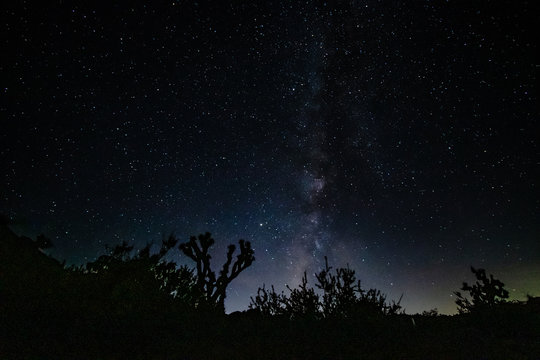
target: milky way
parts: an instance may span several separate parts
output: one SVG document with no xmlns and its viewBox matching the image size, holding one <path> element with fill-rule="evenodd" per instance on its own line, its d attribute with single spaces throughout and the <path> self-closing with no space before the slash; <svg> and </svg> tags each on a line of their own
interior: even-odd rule
<svg viewBox="0 0 540 360">
<path fill-rule="evenodd" d="M 324 69 L 325 58 L 326 54 L 322 39 L 312 39 L 306 51 L 309 55 L 305 70 L 305 77 L 307 81 L 307 89 L 303 105 L 299 104 L 300 112 L 296 121 L 297 125 L 300 158 L 297 169 L 302 210 L 300 224 L 288 254 L 291 258 L 290 262 L 292 275 L 291 284 L 298 282 L 304 272 L 313 272 L 327 249 L 331 236 L 326 227 L 325 210 L 323 205 L 326 192 L 327 179 L 329 175 L 327 169 L 329 162 L 328 155 L 323 147 L 326 142 L 326 120 L 321 114 L 321 103 L 320 98 L 321 88 L 324 86 L 321 73 Z"/>
</svg>

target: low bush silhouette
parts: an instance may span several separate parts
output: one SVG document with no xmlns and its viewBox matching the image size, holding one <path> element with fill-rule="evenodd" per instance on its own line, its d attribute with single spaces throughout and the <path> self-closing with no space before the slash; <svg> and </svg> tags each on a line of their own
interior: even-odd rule
<svg viewBox="0 0 540 360">
<path fill-rule="evenodd" d="M 289 296 L 283 293 L 277 294 L 273 286 L 267 290 L 264 285 L 258 289 L 256 296 L 251 298 L 250 309 L 255 310 L 266 316 L 282 316 L 293 319 L 298 317 L 319 318 L 349 318 L 399 314 L 401 310 L 400 302 L 401 298 L 397 301 L 387 302 L 387 296 L 377 289 L 362 289 L 360 280 L 356 279 L 355 271 L 349 268 L 337 268 L 334 273 L 328 263 L 327 257 L 325 257 L 325 268 L 315 275 L 317 281 L 315 286 L 322 291 L 321 296 L 312 288 L 308 287 L 307 276 L 305 272 L 298 288 L 293 289 L 288 286 Z"/>
<path fill-rule="evenodd" d="M 439 316 L 439 313 L 437 308 L 433 308 L 433 309 L 423 311 L 422 314 L 423 316 L 427 316 L 434 317 Z"/>
<path fill-rule="evenodd" d="M 87 291 L 92 293 L 93 302 L 101 301 L 106 308 L 119 313 L 161 311 L 160 308 L 174 306 L 185 311 L 195 311 L 202 296 L 196 287 L 196 278 L 192 270 L 185 266 L 177 266 L 175 262 L 166 261 L 165 256 L 178 244 L 176 239 L 172 234 L 167 240 L 163 240 L 161 247 L 158 252 L 151 254 L 151 243 L 132 255 L 134 247 L 128 246 L 125 242 L 111 249 L 110 254 L 101 256 L 96 260 L 78 268 L 72 268 L 71 276 L 78 276 L 79 286 L 86 283 Z"/>
<path fill-rule="evenodd" d="M 471 266 L 471 271 L 474 273 L 477 280 L 474 285 L 470 285 L 466 282 L 463 282 L 462 291 L 467 291 L 471 299 L 465 296 L 459 291 L 453 292 L 457 297 L 456 302 L 459 313 L 465 313 L 483 310 L 487 310 L 505 302 L 509 295 L 508 291 L 504 288 L 504 284 L 500 280 L 496 279 L 490 274 L 488 279 L 485 269 L 476 269 Z"/>
</svg>

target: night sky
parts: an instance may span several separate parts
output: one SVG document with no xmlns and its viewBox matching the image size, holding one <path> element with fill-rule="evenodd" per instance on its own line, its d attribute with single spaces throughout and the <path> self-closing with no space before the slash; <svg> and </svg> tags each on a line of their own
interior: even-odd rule
<svg viewBox="0 0 540 360">
<path fill-rule="evenodd" d="M 8 1 L 1 4 L 0 212 L 13 219 L 16 233 L 33 236 L 42 232 L 53 240 L 52 255 L 78 265 L 106 252 L 105 247 L 125 240 L 139 248 L 172 232 L 182 241 L 207 230 L 215 237 L 214 266 L 218 271 L 227 245 L 241 238 L 252 241 L 257 261 L 230 285 L 226 311 L 244 310 L 262 283 L 284 289 L 286 284 L 297 285 L 305 269 L 310 276 L 322 266 L 326 254 L 331 265 L 354 267 L 364 287 L 377 287 L 396 300 L 403 293 L 403 304 L 409 314 L 437 307 L 443 314 L 456 312 L 452 291 L 474 278 L 468 266 L 482 267 L 505 282 L 513 297 L 521 300 L 527 293 L 540 296 L 540 163 L 537 95 L 536 18 L 531 1 L 321 1 L 212 1 L 212 5 L 180 1 L 95 5 L 91 2 L 43 2 Z M 174 258 L 178 263 L 190 263 L 177 252 Z"/>
</svg>

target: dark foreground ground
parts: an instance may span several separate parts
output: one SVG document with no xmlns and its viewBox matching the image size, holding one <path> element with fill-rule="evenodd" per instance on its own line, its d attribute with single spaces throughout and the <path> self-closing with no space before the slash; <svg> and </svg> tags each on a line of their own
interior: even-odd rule
<svg viewBox="0 0 540 360">
<path fill-rule="evenodd" d="M 408 316 L 372 320 L 334 321 L 263 319 L 242 315 L 223 317 L 187 317 L 181 322 L 166 317 L 156 318 L 150 314 L 127 318 L 91 319 L 80 316 L 75 320 L 59 310 L 46 315 L 34 313 L 2 315 L 2 329 L 0 353 L 2 359 L 540 359 L 540 350 L 538 318 L 534 319 L 527 314 L 502 314 L 480 320 L 467 316 L 441 317 L 415 317 L 415 326 Z"/>
<path fill-rule="evenodd" d="M 264 317 L 254 312 L 236 313 L 227 316 L 197 312 L 170 303 L 168 298 L 152 293 L 142 293 L 137 290 L 141 285 L 137 279 L 123 282 L 109 281 L 107 291 L 90 285 L 85 276 L 76 276 L 55 260 L 44 255 L 30 239 L 18 238 L 4 226 L 0 232 L 0 359 L 467 359 L 540 359 L 540 310 L 537 302 L 507 304 L 488 311 L 454 316 L 398 315 L 388 316 L 368 314 L 350 319 L 315 319 L 305 318 L 293 320 L 275 317 Z"/>
</svg>

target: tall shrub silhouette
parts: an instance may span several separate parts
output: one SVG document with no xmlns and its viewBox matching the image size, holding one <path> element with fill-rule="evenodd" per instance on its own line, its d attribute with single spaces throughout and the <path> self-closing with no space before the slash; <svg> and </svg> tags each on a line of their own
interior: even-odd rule
<svg viewBox="0 0 540 360">
<path fill-rule="evenodd" d="M 132 256 L 133 247 L 124 242 L 111 250 L 110 254 L 101 256 L 96 260 L 79 269 L 85 276 L 80 280 L 86 283 L 96 300 L 103 302 L 115 313 L 123 314 L 131 312 L 145 312 L 151 310 L 158 310 L 162 307 L 172 304 L 181 305 L 186 309 L 194 309 L 196 303 L 200 297 L 196 290 L 194 272 L 185 266 L 178 267 L 175 263 L 164 260 L 167 254 L 178 242 L 172 234 L 168 239 L 163 241 L 160 250 L 156 253 L 151 253 L 151 244 L 147 245 Z"/>
<path fill-rule="evenodd" d="M 492 308 L 497 305 L 506 301 L 509 296 L 508 291 L 504 287 L 504 283 L 499 280 L 494 278 L 491 273 L 488 278 L 484 269 L 476 269 L 471 266 L 471 271 L 474 273 L 477 280 L 473 286 L 464 281 L 461 290 L 469 292 L 470 299 L 466 297 L 459 291 L 453 292 L 457 297 L 456 302 L 459 313 L 466 313 L 479 310 Z"/>
<path fill-rule="evenodd" d="M 259 288 L 256 296 L 251 298 L 250 309 L 258 310 L 261 314 L 269 316 L 276 315 L 284 315 L 290 318 L 304 317 L 329 318 L 345 318 L 358 316 L 387 315 L 395 314 L 401 312 L 400 299 L 396 302 L 388 303 L 386 295 L 379 290 L 375 289 L 366 290 L 361 288 L 360 280 L 356 280 L 355 271 L 349 268 L 338 268 L 333 272 L 325 256 L 325 268 L 315 275 L 317 280 L 316 287 L 321 290 L 322 294 L 318 294 L 314 289 L 307 286 L 307 277 L 305 272 L 301 283 L 297 289 L 292 289 L 287 285 L 290 295 L 278 294 L 272 285 L 271 289 Z"/>
<path fill-rule="evenodd" d="M 96 261 L 88 263 L 86 267 L 79 269 L 90 275 L 94 275 L 96 286 L 96 292 L 104 294 L 112 294 L 111 306 L 119 307 L 123 310 L 132 309 L 154 308 L 167 301 L 163 295 L 173 299 L 176 305 L 181 305 L 186 310 L 218 310 L 224 313 L 224 300 L 226 296 L 226 288 L 241 272 L 251 265 L 254 260 L 253 251 L 249 242 L 239 241 L 240 251 L 233 264 L 233 256 L 236 248 L 233 244 L 228 246 L 227 259 L 217 278 L 210 266 L 211 257 L 208 252 L 214 241 L 209 232 L 196 237 L 192 236 L 188 242 L 180 244 L 178 248 L 196 263 L 195 269 L 191 269 L 186 266 L 178 267 L 176 263 L 165 260 L 165 256 L 177 245 L 178 241 L 173 235 L 163 241 L 160 250 L 155 253 L 151 253 L 151 243 L 132 256 L 133 247 L 124 242 L 116 247 L 107 255 L 100 256 Z"/>
<path fill-rule="evenodd" d="M 315 318 L 319 316 L 320 311 L 319 307 L 320 301 L 320 297 L 315 293 L 314 289 L 307 286 L 307 275 L 305 271 L 300 284 L 297 288 L 292 289 L 287 285 L 290 294 L 288 298 L 285 298 L 285 313 L 294 318 L 300 318 L 304 317 L 311 318 Z"/>
<path fill-rule="evenodd" d="M 355 272 L 348 267 L 336 269 L 335 275 L 331 273 L 332 267 L 329 267 L 327 257 L 325 257 L 325 268 L 316 275 L 317 282 L 316 286 L 323 291 L 321 307 L 323 313 L 326 317 L 350 314 L 358 299 L 356 295 L 362 293 L 360 281 L 356 282 Z"/>
<path fill-rule="evenodd" d="M 227 257 L 218 277 L 211 268 L 209 249 L 215 241 L 208 232 L 197 237 L 192 236 L 188 242 L 179 245 L 179 249 L 196 263 L 196 285 L 206 303 L 199 306 L 206 306 L 210 310 L 216 310 L 220 312 L 224 312 L 224 301 L 226 297 L 226 288 L 240 273 L 252 264 L 255 259 L 253 250 L 249 241 L 239 240 L 240 252 L 233 263 L 233 255 L 237 247 L 232 244 L 228 246 Z"/>
<path fill-rule="evenodd" d="M 283 316 L 294 319 L 303 318 L 321 318 L 320 300 L 320 296 L 316 293 L 314 289 L 308 286 L 307 275 L 305 271 L 297 288 L 292 288 L 288 285 L 286 285 L 289 292 L 289 297 L 283 293 L 285 292 L 277 293 L 272 285 L 270 289 L 266 289 L 265 286 L 259 288 L 255 297 L 251 297 L 250 309 L 255 310 L 265 316 Z"/>
<path fill-rule="evenodd" d="M 249 306 L 249 309 L 258 311 L 261 315 L 266 316 L 278 316 L 287 315 L 288 311 L 287 305 L 288 301 L 287 296 L 283 293 L 277 293 L 273 285 L 267 290 L 264 284 L 263 287 L 258 289 L 256 297 L 251 297 L 251 302 Z"/>
<path fill-rule="evenodd" d="M 361 281 L 356 279 L 355 271 L 348 267 L 344 268 L 337 268 L 334 275 L 331 272 L 332 267 L 328 266 L 327 258 L 325 256 L 325 269 L 316 274 L 317 282 L 316 286 L 323 291 L 322 301 L 321 306 L 324 317 L 334 317 L 343 318 L 353 316 L 373 314 L 378 314 L 389 315 L 398 313 L 401 309 L 400 303 L 401 298 L 396 302 L 387 303 L 387 296 L 377 289 L 370 289 L 366 290 L 361 287 Z"/>
</svg>

